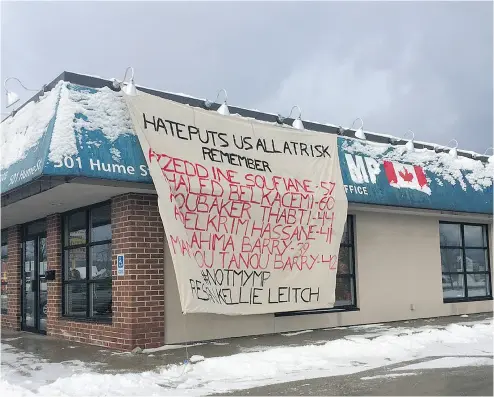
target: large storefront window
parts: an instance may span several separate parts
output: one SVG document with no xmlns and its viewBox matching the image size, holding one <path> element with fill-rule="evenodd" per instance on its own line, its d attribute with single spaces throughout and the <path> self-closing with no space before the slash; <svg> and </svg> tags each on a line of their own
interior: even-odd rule
<svg viewBox="0 0 494 397">
<path fill-rule="evenodd" d="M 335 293 L 335 302 L 333 308 L 320 309 L 296 311 L 289 312 L 275 313 L 275 316 L 287 316 L 304 314 L 325 313 L 335 311 L 355 310 L 357 307 L 356 290 L 355 256 L 354 223 L 354 217 L 348 214 L 340 246 L 336 278 Z"/>
<path fill-rule="evenodd" d="M 8 281 L 7 278 L 7 269 L 8 247 L 8 241 L 7 230 L 1 231 L 1 271 L 0 275 L 1 279 L 1 314 L 7 314 L 8 301 L 7 288 Z"/>
<path fill-rule="evenodd" d="M 440 243 L 442 274 L 443 296 L 444 301 L 473 300 L 492 298 L 491 286 L 487 230 L 487 225 L 479 225 L 452 223 L 440 222 Z"/>
<path fill-rule="evenodd" d="M 83 210 L 73 212 L 64 216 L 63 240 L 64 250 L 63 288 L 64 308 L 63 312 L 64 316 L 97 319 L 107 319 L 111 317 L 112 309 L 112 288 L 111 207 L 108 203 Z"/>
<path fill-rule="evenodd" d="M 341 243 L 340 245 L 338 267 L 336 279 L 335 300 L 335 307 L 352 307 L 356 305 L 356 293 L 355 270 L 354 247 L 353 217 L 348 214 Z"/>
</svg>

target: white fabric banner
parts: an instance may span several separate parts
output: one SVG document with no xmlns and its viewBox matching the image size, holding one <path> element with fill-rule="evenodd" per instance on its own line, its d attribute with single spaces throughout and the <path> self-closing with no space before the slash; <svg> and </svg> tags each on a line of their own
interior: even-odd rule
<svg viewBox="0 0 494 397">
<path fill-rule="evenodd" d="M 174 265 L 183 313 L 201 312 L 236 315 L 330 308 L 334 305 L 339 248 L 347 215 L 347 200 L 343 185 L 335 135 L 298 130 L 235 116 L 223 116 L 215 112 L 187 106 L 138 91 L 137 97 L 124 95 L 158 195 L 159 207 Z"/>
</svg>

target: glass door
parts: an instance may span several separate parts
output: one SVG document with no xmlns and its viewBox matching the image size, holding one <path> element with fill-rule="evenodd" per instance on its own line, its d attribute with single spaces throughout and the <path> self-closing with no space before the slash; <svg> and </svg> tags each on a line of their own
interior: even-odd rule
<svg viewBox="0 0 494 397">
<path fill-rule="evenodd" d="M 23 248 L 23 278 L 22 282 L 23 288 L 23 308 L 22 325 L 24 330 L 36 330 L 37 318 L 36 319 L 37 299 L 37 279 L 35 262 L 36 256 L 36 239 L 24 241 Z"/>
<path fill-rule="evenodd" d="M 38 330 L 43 333 L 46 333 L 47 309 L 47 287 L 46 274 L 47 266 L 46 243 L 46 237 L 40 236 L 38 239 L 38 260 L 39 258 L 38 267 L 39 289 L 39 295 L 38 299 L 39 305 L 39 319 Z"/>
<path fill-rule="evenodd" d="M 22 288 L 22 329 L 28 331 L 46 333 L 47 305 L 47 289 L 46 274 L 47 266 L 46 243 L 46 235 L 43 220 L 29 225 L 25 229 L 23 245 Z"/>
</svg>

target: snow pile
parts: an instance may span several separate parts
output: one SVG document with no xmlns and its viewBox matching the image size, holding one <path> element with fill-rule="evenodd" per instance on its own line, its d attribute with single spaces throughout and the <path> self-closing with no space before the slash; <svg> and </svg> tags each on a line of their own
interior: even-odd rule
<svg viewBox="0 0 494 397">
<path fill-rule="evenodd" d="M 415 328 L 394 328 L 392 332 L 383 331 L 378 337 L 368 338 L 357 335 L 320 344 L 271 348 L 265 351 L 242 353 L 224 357 L 207 358 L 203 361 L 195 364 L 166 366 L 158 370 L 139 373 L 113 374 L 82 373 L 60 378 L 53 382 L 31 390 L 36 391 L 38 396 L 107 396 L 191 395 L 195 396 L 218 393 L 298 380 L 350 374 L 430 357 L 468 357 L 475 356 L 489 358 L 493 353 L 493 321 L 489 320 L 475 323 L 471 326 L 455 324 L 442 328 L 437 327 Z M 12 388 L 12 395 L 29 395 L 27 391 Z M 7 377 L 1 385 L 8 389 L 12 383 L 20 385 Z M 21 386 L 29 388 L 29 383 Z"/>
<path fill-rule="evenodd" d="M 346 142 L 342 145 L 342 149 L 346 152 L 364 155 L 377 159 L 402 162 L 418 165 L 439 177 L 440 179 L 435 178 L 438 183 L 442 180 L 446 181 L 453 185 L 459 184 L 463 190 L 467 190 L 467 182 L 475 191 L 481 191 L 493 185 L 494 169 L 494 163 L 484 163 L 481 161 L 459 156 L 456 160 L 448 153 L 437 153 L 433 150 L 427 149 L 416 149 L 412 152 L 406 152 L 404 145 L 394 146 L 387 144 L 372 142 L 368 141 L 364 142 L 350 138 L 346 138 Z"/>
<path fill-rule="evenodd" d="M 101 131 L 105 138 L 112 142 L 116 140 L 120 135 L 128 134 L 133 135 L 132 125 L 127 107 L 121 93 L 113 91 L 107 87 L 102 88 L 97 90 L 75 86 L 65 82 L 61 89 L 59 106 L 50 147 L 49 160 L 53 162 L 62 161 L 64 157 L 78 154 L 78 147 L 77 143 L 82 144 L 82 134 L 87 134 L 93 131 Z M 112 153 L 116 158 L 120 154 Z"/>
<path fill-rule="evenodd" d="M 408 372 L 410 373 L 403 373 L 389 374 L 373 376 L 366 377 L 362 377 L 359 379 L 364 380 L 385 379 L 388 378 L 395 378 L 405 376 L 412 376 L 417 375 L 416 373 L 412 373 Z"/>
<path fill-rule="evenodd" d="M 393 371 L 410 370 L 435 369 L 448 368 L 455 368 L 469 366 L 493 366 L 493 357 L 442 357 L 442 358 L 421 362 L 398 368 L 393 369 Z"/>
<path fill-rule="evenodd" d="M 29 150 L 33 148 L 39 144 L 40 140 L 46 132 L 49 124 L 55 114 L 60 92 L 63 82 L 59 82 L 52 90 L 41 96 L 38 102 L 31 101 L 22 108 L 12 117 L 8 117 L 1 125 L 1 154 L 0 169 L 5 169 L 17 162 L 25 158 Z"/>
<path fill-rule="evenodd" d="M 92 364 L 88 366 L 81 361 L 77 360 L 66 361 L 61 363 L 55 362 L 50 362 L 33 354 L 24 352 L 20 354 L 17 350 L 4 343 L 7 339 L 3 339 L 1 346 L 1 359 L 2 363 L 1 370 L 2 381 L 5 378 L 13 384 L 25 384 L 31 389 L 36 389 L 44 385 L 48 382 L 52 382 L 61 377 L 65 378 L 75 374 L 87 371 L 98 366 L 98 364 Z M 28 373 L 28 380 L 24 379 Z M 9 395 L 0 393 L 1 396 Z"/>
<path fill-rule="evenodd" d="M 1 393 L 3 397 L 35 397 L 36 395 L 29 390 L 24 388 L 8 382 L 2 379 L 0 382 L 0 387 Z"/>
<path fill-rule="evenodd" d="M 314 332 L 311 330 L 301 330 L 303 331 L 299 331 L 287 333 L 281 334 L 283 336 L 296 336 L 304 334 Z"/>
</svg>

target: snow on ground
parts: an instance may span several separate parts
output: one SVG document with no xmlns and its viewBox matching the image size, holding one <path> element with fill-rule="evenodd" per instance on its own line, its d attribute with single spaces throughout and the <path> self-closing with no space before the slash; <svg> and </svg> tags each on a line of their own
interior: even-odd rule
<svg viewBox="0 0 494 397">
<path fill-rule="evenodd" d="M 283 336 L 295 336 L 299 335 L 314 332 L 311 330 L 301 330 L 303 331 L 299 331 L 287 333 L 281 334 Z"/>
<path fill-rule="evenodd" d="M 450 366 L 469 365 L 479 362 L 479 357 L 485 359 L 484 364 L 492 363 L 493 345 L 493 320 L 489 319 L 468 324 L 452 324 L 446 327 L 395 328 L 393 332 L 386 328 L 380 333 L 371 338 L 355 335 L 319 344 L 300 346 L 273 347 L 265 350 L 240 353 L 229 356 L 208 358 L 196 364 L 168 365 L 152 371 L 137 373 L 98 374 L 94 369 L 74 363 L 60 363 L 56 369 L 49 363 L 40 361 L 34 369 L 29 367 L 32 357 L 23 354 L 9 355 L 9 346 L 2 344 L 2 396 L 32 396 L 31 392 L 36 392 L 38 396 L 111 396 L 189 395 L 193 396 L 224 392 L 298 380 L 350 374 L 423 359 L 450 356 Z M 28 374 L 20 374 L 11 368 L 18 360 L 27 362 Z M 449 360 L 435 361 L 434 365 L 447 365 Z M 36 370 L 38 375 L 33 380 L 32 375 Z M 401 370 L 412 368 L 405 366 Z M 44 378 L 45 384 L 40 384 Z"/>
<path fill-rule="evenodd" d="M 154 348 L 143 349 L 142 352 L 145 353 L 151 353 L 156 352 L 170 350 L 174 350 L 188 347 L 192 347 L 204 345 L 207 343 L 198 342 L 200 343 L 196 343 L 187 345 L 179 344 L 165 345 L 160 347 Z"/>
<path fill-rule="evenodd" d="M 432 369 L 449 368 L 453 368 L 469 366 L 493 366 L 493 359 L 490 357 L 443 357 L 438 359 L 430 360 L 394 369 L 392 371 L 403 370 L 411 370 Z"/>
<path fill-rule="evenodd" d="M 387 378 L 394 378 L 404 376 L 410 376 L 417 375 L 417 373 L 412 372 L 408 372 L 406 373 L 386 374 L 382 375 L 370 376 L 366 377 L 362 377 L 359 379 L 364 380 L 382 379 Z"/>
<path fill-rule="evenodd" d="M 30 389 L 35 390 L 47 383 L 55 381 L 61 377 L 66 378 L 81 372 L 90 370 L 92 366 L 87 365 L 81 361 L 76 360 L 57 363 L 49 362 L 33 354 L 27 353 L 20 353 L 7 344 L 1 343 L 1 375 L 2 381 L 6 379 L 11 383 L 21 385 Z M 3 340 L 8 342 L 8 339 Z"/>
</svg>

